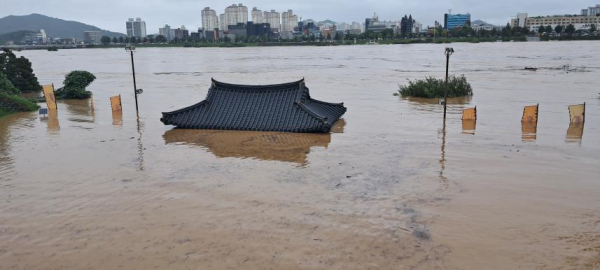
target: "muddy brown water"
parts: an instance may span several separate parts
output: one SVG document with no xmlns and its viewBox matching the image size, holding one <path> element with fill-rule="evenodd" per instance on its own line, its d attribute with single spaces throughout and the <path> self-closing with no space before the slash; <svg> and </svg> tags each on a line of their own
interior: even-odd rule
<svg viewBox="0 0 600 270">
<path fill-rule="evenodd" d="M 135 54 L 138 85 L 142 90 L 139 120 L 135 115 L 129 57 L 123 49 L 102 49 L 17 52 L 29 58 L 41 83 L 59 85 L 70 70 L 88 70 L 98 77 L 89 90 L 94 91 L 94 110 L 90 101 L 60 101 L 57 114 L 40 117 L 37 112 L 16 114 L 0 119 L 0 269 L 600 269 L 600 103 L 599 97 L 600 59 L 596 42 L 549 42 L 533 43 L 452 44 L 456 52 L 451 59 L 451 74 L 465 74 L 474 87 L 474 97 L 450 102 L 446 130 L 442 126 L 442 109 L 435 100 L 403 99 L 392 95 L 407 79 L 444 76 L 444 45 L 428 45 L 202 49 L 184 48 L 139 48 Z M 344 102 L 348 111 L 330 134 L 299 134 L 255 132 L 176 130 L 159 122 L 161 113 L 202 101 L 208 91 L 211 77 L 226 82 L 244 84 L 280 83 L 304 78 L 314 98 L 332 102 Z M 587 102 L 585 126 L 570 126 L 567 106 Z M 522 106 L 540 104 L 538 127 L 521 127 Z M 460 109 L 477 106 L 478 122 L 461 125 Z M 122 94 L 124 113 L 111 114 L 109 96 Z M 537 71 L 525 71 L 524 67 L 538 67 Z"/>
</svg>

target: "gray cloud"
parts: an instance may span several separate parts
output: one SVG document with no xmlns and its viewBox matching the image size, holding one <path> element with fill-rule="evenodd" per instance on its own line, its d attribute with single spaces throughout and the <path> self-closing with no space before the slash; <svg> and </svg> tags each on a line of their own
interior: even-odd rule
<svg viewBox="0 0 600 270">
<path fill-rule="evenodd" d="M 531 15 L 578 14 L 582 8 L 593 5 L 592 2 L 580 0 L 564 1 L 531 0 L 527 1 L 519 0 L 492 1 L 470 0 L 435 0 L 431 1 L 403 0 L 326 1 L 318 0 L 291 1 L 287 0 L 263 0 L 239 1 L 250 8 L 257 7 L 262 10 L 274 9 L 281 12 L 291 9 L 304 19 L 324 20 L 329 19 L 339 22 L 362 22 L 376 11 L 383 20 L 398 20 L 405 14 L 412 14 L 414 18 L 425 26 L 433 24 L 435 20 L 443 21 L 443 14 L 451 8 L 453 13 L 471 13 L 473 20 L 480 19 L 494 24 L 503 25 L 518 12 L 527 12 Z M 0 17 L 11 15 L 22 15 L 37 13 L 68 20 L 79 21 L 112 31 L 125 32 L 125 21 L 130 17 L 140 17 L 146 21 L 149 34 L 158 32 L 158 28 L 166 24 L 173 26 L 185 25 L 189 30 L 194 30 L 201 26 L 200 10 L 208 5 L 221 14 L 225 7 L 234 3 L 220 0 L 125 0 L 59 0 L 1 0 Z"/>
</svg>

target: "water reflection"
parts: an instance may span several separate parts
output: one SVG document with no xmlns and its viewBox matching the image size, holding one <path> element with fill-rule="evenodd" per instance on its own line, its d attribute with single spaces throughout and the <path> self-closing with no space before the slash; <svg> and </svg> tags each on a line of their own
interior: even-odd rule
<svg viewBox="0 0 600 270">
<path fill-rule="evenodd" d="M 445 120 L 443 124 L 442 135 L 441 156 L 439 163 L 440 163 L 440 171 L 439 175 L 440 179 L 440 188 L 443 189 L 447 189 L 449 185 L 448 182 L 448 178 L 444 176 L 444 172 L 446 165 L 446 135 L 446 124 Z M 464 125 L 464 120 L 463 122 L 463 127 Z"/>
<path fill-rule="evenodd" d="M 91 103 L 90 102 L 91 99 L 79 100 L 69 99 L 71 100 L 64 100 L 59 102 L 67 105 L 65 106 L 69 116 L 68 120 L 74 122 L 91 123 L 95 123 L 95 114 Z"/>
<path fill-rule="evenodd" d="M 137 144 L 138 152 L 138 157 L 139 165 L 138 169 L 143 172 L 145 168 L 144 157 L 144 151 L 145 149 L 142 143 L 142 138 L 143 132 L 145 128 L 144 122 L 140 120 L 139 113 L 137 116 L 137 122 L 138 142 L 138 146 Z"/>
<path fill-rule="evenodd" d="M 293 133 L 240 131 L 203 130 L 174 129 L 166 132 L 163 137 L 167 144 L 180 144 L 198 146 L 205 148 L 216 156 L 222 158 L 230 157 L 243 158 L 255 158 L 261 160 L 270 160 L 297 163 L 303 165 L 307 165 L 307 156 L 311 148 L 317 146 L 327 148 L 331 140 L 331 134 L 315 134 Z"/>
<path fill-rule="evenodd" d="M 56 135 L 59 133 L 60 127 L 58 116 L 58 111 L 56 110 L 48 110 L 48 114 L 46 118 L 48 131 L 51 134 Z"/>
<path fill-rule="evenodd" d="M 476 124 L 476 120 L 463 120 L 462 123 L 462 133 L 465 134 L 475 135 Z"/>
<path fill-rule="evenodd" d="M 112 111 L 112 122 L 113 126 L 120 128 L 122 128 L 123 122 L 123 116 L 122 111 Z"/>
<path fill-rule="evenodd" d="M 0 121 L 0 181 L 10 181 L 14 172 L 13 163 L 14 163 L 13 159 L 10 155 L 10 127 L 15 121 L 16 117 L 10 115 L 2 118 L 2 121 Z M 4 185 L 4 183 L 0 183 L 0 187 Z"/>
<path fill-rule="evenodd" d="M 584 128 L 584 123 L 580 122 L 576 123 L 572 122 L 572 124 L 571 122 L 567 131 L 566 140 L 567 142 L 580 143 L 582 139 Z"/>
<path fill-rule="evenodd" d="M 522 141 L 535 141 L 537 138 L 537 122 L 522 122 Z"/>
<path fill-rule="evenodd" d="M 443 107 L 440 103 L 440 99 L 436 98 L 424 98 L 408 97 L 402 99 L 406 100 L 411 107 L 411 109 L 422 111 L 435 112 L 439 112 L 443 111 Z M 470 96 L 466 96 L 464 97 L 448 98 L 448 111 L 454 113 L 458 111 L 462 111 L 465 107 L 460 105 L 466 105 L 470 104 L 472 97 Z"/>
</svg>

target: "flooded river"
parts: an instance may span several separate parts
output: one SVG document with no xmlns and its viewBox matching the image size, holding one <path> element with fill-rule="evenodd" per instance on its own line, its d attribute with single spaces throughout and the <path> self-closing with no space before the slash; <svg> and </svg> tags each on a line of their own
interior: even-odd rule
<svg viewBox="0 0 600 270">
<path fill-rule="evenodd" d="M 98 79 L 88 88 L 94 93 L 92 110 L 90 101 L 58 101 L 58 113 L 41 118 L 36 112 L 15 114 L 0 119 L 0 269 L 530 269 L 600 269 L 600 103 L 599 97 L 600 59 L 597 42 L 452 44 L 456 52 L 451 58 L 451 74 L 465 74 L 474 88 L 474 97 L 450 102 L 446 130 L 442 124 L 442 107 L 433 101 L 393 97 L 400 83 L 427 76 L 444 77 L 444 46 L 431 44 L 375 46 L 237 48 L 138 48 L 135 55 L 138 87 L 145 91 L 139 98 L 140 116 L 136 117 L 129 56 L 124 49 L 94 49 L 16 52 L 30 59 L 41 84 L 60 84 L 70 70 L 90 70 Z M 304 78 L 313 98 L 331 102 L 344 102 L 348 110 L 330 134 L 304 134 L 192 130 L 176 130 L 159 122 L 162 113 L 193 104 L 205 98 L 212 78 L 235 84 L 264 84 L 288 82 Z M 537 134 L 522 134 L 521 121 L 523 106 L 540 104 Z M 587 103 L 585 127 L 569 127 L 568 104 Z M 477 106 L 477 126 L 463 132 L 461 109 Z M 111 114 L 109 97 L 120 94 L 123 99 L 123 114 Z M 538 71 L 525 71 L 524 67 L 537 67 Z"/>
</svg>

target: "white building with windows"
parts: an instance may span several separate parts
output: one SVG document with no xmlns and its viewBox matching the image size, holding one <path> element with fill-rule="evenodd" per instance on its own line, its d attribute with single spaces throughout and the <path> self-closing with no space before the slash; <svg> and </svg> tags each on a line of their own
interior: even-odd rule
<svg viewBox="0 0 600 270">
<path fill-rule="evenodd" d="M 539 26 L 550 26 L 554 28 L 559 25 L 560 25 L 566 28 L 569 24 L 572 24 L 576 30 L 585 30 L 590 29 L 592 24 L 596 25 L 596 27 L 600 26 L 600 16 L 592 16 L 570 15 L 558 15 L 556 16 L 550 16 L 528 17 L 526 21 L 526 27 L 531 30 L 538 31 Z"/>
<path fill-rule="evenodd" d="M 252 19 L 252 21 L 254 24 L 265 23 L 264 17 L 263 15 L 263 11 L 260 10 L 255 7 L 254 7 L 251 13 Z"/>
<path fill-rule="evenodd" d="M 281 21 L 282 23 L 281 28 L 281 32 L 290 32 L 294 31 L 294 28 L 297 27 L 298 23 L 298 16 L 293 14 L 293 10 L 288 10 L 287 12 L 283 12 L 281 16 Z"/>
<path fill-rule="evenodd" d="M 220 14 L 219 17 L 219 29 L 223 31 L 226 29 L 225 20 L 225 14 Z"/>
<path fill-rule="evenodd" d="M 168 40 L 166 41 L 170 41 L 173 40 L 174 36 L 173 32 L 171 28 L 167 23 L 163 28 L 159 28 L 159 35 L 165 36 L 164 37 Z"/>
<path fill-rule="evenodd" d="M 595 15 L 600 14 L 600 5 L 596 5 L 595 7 L 589 7 L 585 9 L 582 9 L 581 15 L 586 16 L 597 16 Z"/>
<path fill-rule="evenodd" d="M 265 23 L 269 23 L 270 25 L 271 30 L 277 32 L 281 30 L 281 20 L 280 13 L 274 10 L 269 11 L 265 11 L 264 13 L 264 17 Z"/>
<path fill-rule="evenodd" d="M 146 33 L 146 25 L 145 21 L 141 20 L 141 18 L 137 18 L 134 20 L 133 18 L 129 18 L 127 22 L 126 23 L 127 36 L 129 37 L 144 38 L 147 36 Z"/>
<path fill-rule="evenodd" d="M 216 29 L 220 27 L 219 22 L 219 18 L 217 15 L 216 11 L 209 8 L 210 7 L 205 7 L 201 12 L 202 23 L 202 27 L 206 30 L 212 30 Z"/>
<path fill-rule="evenodd" d="M 248 21 L 248 11 L 247 7 L 242 4 L 238 4 L 238 5 L 233 4 L 225 9 L 224 18 L 225 19 L 224 30 L 228 30 L 228 26 L 231 25 L 237 25 L 238 23 L 242 23 L 246 24 Z"/>
</svg>

